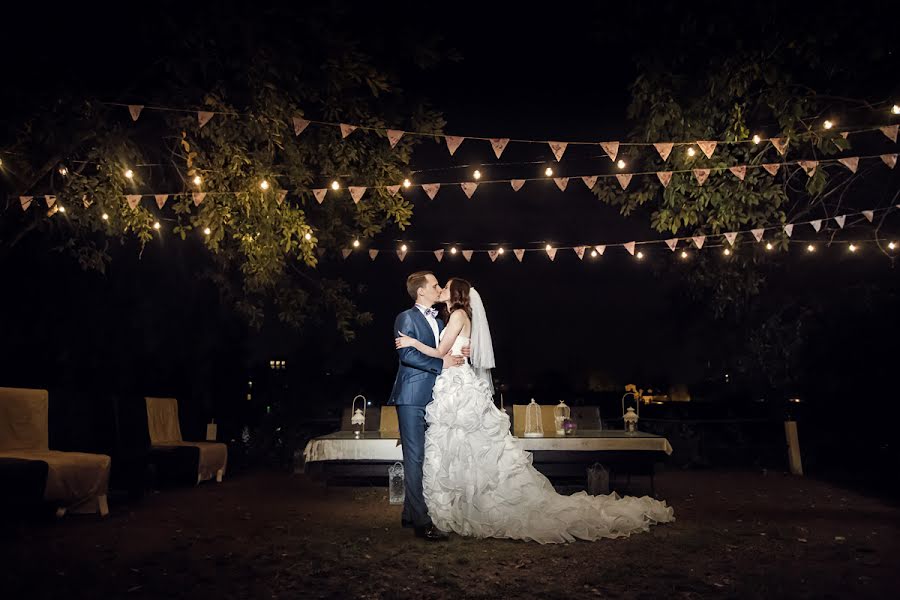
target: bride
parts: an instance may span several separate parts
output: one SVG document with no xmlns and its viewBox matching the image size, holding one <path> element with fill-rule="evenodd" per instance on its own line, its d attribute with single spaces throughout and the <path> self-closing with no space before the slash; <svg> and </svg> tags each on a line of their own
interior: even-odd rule
<svg viewBox="0 0 900 600">
<path fill-rule="evenodd" d="M 549 480 L 532 466 L 532 457 L 511 434 L 509 416 L 494 405 L 490 369 L 494 367 L 494 357 L 489 328 L 480 295 L 466 280 L 451 278 L 438 299 L 448 308 L 449 318 L 436 349 L 401 333 L 396 340 L 396 347 L 413 347 L 427 355 L 440 358 L 449 353 L 460 356 L 464 346 L 471 345 L 471 363 L 446 369 L 438 376 L 433 392 L 433 400 L 426 408 L 426 430 L 423 475 L 424 496 L 431 519 L 438 528 L 465 536 L 506 538 L 554 543 L 621 537 L 649 529 L 649 525 L 674 521 L 674 510 L 664 502 L 648 497 L 620 497 L 616 494 L 593 496 L 580 492 L 567 496 L 556 493 Z"/>
</svg>

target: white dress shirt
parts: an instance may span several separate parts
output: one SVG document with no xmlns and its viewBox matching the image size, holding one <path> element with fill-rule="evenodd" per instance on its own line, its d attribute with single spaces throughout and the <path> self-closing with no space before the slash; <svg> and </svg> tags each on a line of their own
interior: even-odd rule
<svg viewBox="0 0 900 600">
<path fill-rule="evenodd" d="M 416 302 L 415 306 L 425 317 L 429 324 L 433 332 L 435 341 L 435 347 L 439 346 L 439 334 L 438 325 L 436 319 L 432 315 L 426 314 L 427 308 L 417 303 Z"/>
</svg>

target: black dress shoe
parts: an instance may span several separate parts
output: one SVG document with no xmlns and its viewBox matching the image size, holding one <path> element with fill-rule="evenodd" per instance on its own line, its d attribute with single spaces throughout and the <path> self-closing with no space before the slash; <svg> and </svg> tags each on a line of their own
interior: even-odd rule
<svg viewBox="0 0 900 600">
<path fill-rule="evenodd" d="M 412 520 L 401 519 L 401 526 L 404 528 L 414 528 L 414 524 Z"/>
<path fill-rule="evenodd" d="M 428 541 L 447 541 L 449 538 L 449 534 L 438 529 L 435 525 L 432 524 L 425 527 L 415 527 L 415 535 Z"/>
</svg>

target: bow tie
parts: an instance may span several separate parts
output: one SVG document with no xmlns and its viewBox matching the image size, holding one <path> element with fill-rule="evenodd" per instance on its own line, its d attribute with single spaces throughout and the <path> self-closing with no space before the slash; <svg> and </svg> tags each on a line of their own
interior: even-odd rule
<svg viewBox="0 0 900 600">
<path fill-rule="evenodd" d="M 438 310 L 434 308 L 426 308 L 428 309 L 424 309 L 424 314 L 427 318 L 427 316 L 431 316 L 432 318 L 436 318 L 438 314 Z"/>
</svg>

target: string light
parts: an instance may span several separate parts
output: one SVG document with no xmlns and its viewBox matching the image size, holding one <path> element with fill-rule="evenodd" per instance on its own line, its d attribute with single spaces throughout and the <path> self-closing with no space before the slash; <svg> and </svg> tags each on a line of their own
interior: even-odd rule
<svg viewBox="0 0 900 600">
<path fill-rule="evenodd" d="M 479 181 L 482 175 L 480 171 L 476 169 L 473 174 L 474 179 Z"/>
<path fill-rule="evenodd" d="M 65 207 L 61 205 L 60 204 L 58 208 L 59 212 L 65 213 L 66 211 Z"/>
<path fill-rule="evenodd" d="M 766 250 L 770 250 L 769 251 L 773 249 L 773 245 L 771 243 L 767 243 L 766 246 Z"/>
<path fill-rule="evenodd" d="M 550 177 L 553 175 L 553 169 L 549 167 L 548 166 L 545 170 L 545 176 Z"/>
<path fill-rule="evenodd" d="M 405 188 L 409 188 L 411 185 L 411 183 L 409 179 L 408 178 L 403 180 L 403 187 Z"/>
<path fill-rule="evenodd" d="M 206 227 L 203 231 L 204 234 L 208 236 L 211 234 L 211 229 L 208 227 Z"/>
<path fill-rule="evenodd" d="M 815 251 L 815 247 L 813 244 L 809 244 L 807 247 L 807 251 L 811 253 Z"/>
<path fill-rule="evenodd" d="M 336 180 L 334 180 L 331 184 L 331 189 L 335 191 L 339 190 L 340 188 L 339 182 Z"/>
<path fill-rule="evenodd" d="M 305 240 L 309 241 L 313 238 L 312 237 L 311 233 L 307 232 L 304 236 Z"/>
<path fill-rule="evenodd" d="M 153 228 L 156 230 L 160 230 L 161 226 L 161 225 L 158 221 L 154 223 Z"/>
<path fill-rule="evenodd" d="M 199 175 L 195 175 L 192 181 L 194 185 L 199 187 L 202 183 L 202 179 Z"/>
<path fill-rule="evenodd" d="M 452 254 L 456 254 L 457 252 L 457 248 L 455 247 L 451 247 L 450 252 Z"/>
<path fill-rule="evenodd" d="M 67 167 L 66 166 L 61 164 L 58 169 L 59 174 L 64 177 L 66 177 L 67 176 L 69 172 Z"/>
<path fill-rule="evenodd" d="M 731 253 L 731 251 L 727 248 L 726 247 L 723 251 L 723 253 L 725 256 L 729 256 Z"/>
<path fill-rule="evenodd" d="M 853 244 L 850 244 L 848 248 L 850 252 L 856 252 L 857 248 L 857 246 Z"/>
<path fill-rule="evenodd" d="M 681 256 L 682 259 L 686 259 L 688 258 L 688 254 L 686 251 L 682 251 L 680 256 Z"/>
<path fill-rule="evenodd" d="M 891 110 L 892 114 L 896 115 L 900 115 L 900 105 L 894 104 Z"/>
<path fill-rule="evenodd" d="M 757 134 L 758 135 L 754 135 L 752 139 L 753 143 L 756 145 L 760 144 L 761 140 L 761 137 Z"/>
<path fill-rule="evenodd" d="M 406 252 L 408 249 L 407 245 L 405 244 L 404 243 L 401 247 L 401 251 Z"/>
<path fill-rule="evenodd" d="M 897 247 L 896 246 L 895 242 L 890 242 L 888 245 L 889 249 L 893 250 Z"/>
<path fill-rule="evenodd" d="M 824 129 L 828 130 L 832 129 L 832 128 L 834 124 L 831 120 L 825 120 L 823 124 Z"/>
<path fill-rule="evenodd" d="M 693 157 L 696 155 L 696 151 L 693 147 L 689 147 L 687 150 L 687 153 L 689 157 Z"/>
<path fill-rule="evenodd" d="M 641 251 L 637 252 L 636 256 L 638 260 L 641 260 L 645 257 L 644 256 L 643 252 L 639 252 Z"/>
<path fill-rule="evenodd" d="M 592 258 L 597 256 L 597 252 L 596 250 L 592 250 L 590 255 Z"/>
<path fill-rule="evenodd" d="M 130 180 L 134 178 L 134 174 L 133 170 L 129 169 L 127 169 L 124 173 L 125 177 Z"/>
<path fill-rule="evenodd" d="M 617 166 L 620 170 L 625 168 L 626 166 L 626 162 L 623 160 L 621 159 L 617 161 Z"/>
<path fill-rule="evenodd" d="M 552 246 L 549 244 L 547 244 L 545 248 L 547 250 L 545 251 L 549 251 L 552 250 Z"/>
<path fill-rule="evenodd" d="M 260 183 L 260 188 L 264 191 L 269 189 L 270 185 L 268 181 L 264 179 Z"/>
<path fill-rule="evenodd" d="M 103 213 L 101 217 L 103 219 L 101 220 L 108 221 L 109 219 L 109 217 L 107 213 Z"/>
<path fill-rule="evenodd" d="M 354 248 L 358 248 L 360 244 L 360 243 L 358 239 L 355 239 L 352 244 Z"/>
<path fill-rule="evenodd" d="M 503 255 L 505 251 L 503 247 L 499 247 L 497 252 L 498 252 L 499 255 Z"/>
</svg>

